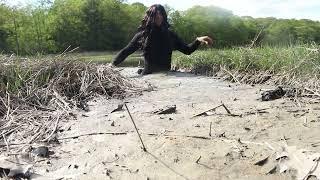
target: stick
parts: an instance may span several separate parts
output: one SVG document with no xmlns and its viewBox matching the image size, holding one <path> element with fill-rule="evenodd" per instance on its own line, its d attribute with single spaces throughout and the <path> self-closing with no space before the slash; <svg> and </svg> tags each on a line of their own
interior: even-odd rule
<svg viewBox="0 0 320 180">
<path fill-rule="evenodd" d="M 6 139 L 5 134 L 2 134 L 3 138 L 7 148 L 8 154 L 10 151 L 9 145 Z"/>
<path fill-rule="evenodd" d="M 222 105 L 229 115 L 231 115 L 232 114 L 228 108 L 222 103 Z"/>
<path fill-rule="evenodd" d="M 304 90 L 307 91 L 311 92 L 313 96 L 317 96 L 320 97 L 320 94 L 310 89 L 305 87 Z"/>
<path fill-rule="evenodd" d="M 222 104 L 220 105 L 210 109 L 198 114 L 193 116 L 192 118 L 204 115 L 206 114 L 206 112 L 214 110 L 222 106 Z"/>
<path fill-rule="evenodd" d="M 7 112 L 6 119 L 8 120 L 9 119 L 10 109 L 11 109 L 10 106 L 10 95 L 7 91 L 7 104 L 8 102 L 7 108 Z"/>
<path fill-rule="evenodd" d="M 7 144 L 10 146 L 14 146 L 25 145 L 30 144 L 25 142 L 23 143 L 13 143 Z M 0 148 L 8 145 L 5 144 L 0 144 Z"/>
<path fill-rule="evenodd" d="M 56 121 L 54 129 L 51 133 L 46 139 L 42 140 L 42 142 L 48 141 L 49 142 L 51 137 L 52 137 L 55 132 L 56 132 L 60 118 L 61 115 L 58 115 L 58 117 Z"/>
<path fill-rule="evenodd" d="M 59 138 L 58 140 L 76 139 L 77 138 L 85 136 L 103 135 L 127 135 L 127 133 L 125 132 L 107 132 L 105 133 L 101 132 L 99 133 L 91 133 L 78 135 L 67 137 Z M 21 143 L 15 143 L 7 144 L 10 146 L 15 146 L 24 145 L 31 144 L 28 142 L 25 142 Z M 0 144 L 0 148 L 8 145 L 5 144 Z"/>
<path fill-rule="evenodd" d="M 201 155 L 196 161 L 196 162 L 198 165 L 201 158 Z"/>
<path fill-rule="evenodd" d="M 211 140 L 213 139 L 208 137 L 202 136 L 198 136 L 184 135 L 168 135 L 164 134 L 161 136 L 168 137 L 184 137 L 198 139 Z M 160 136 L 160 134 L 153 133 L 149 133 L 146 135 L 153 136 Z"/>
<path fill-rule="evenodd" d="M 248 115 L 257 114 L 270 113 L 264 110 L 271 109 L 269 108 L 264 108 L 262 109 L 257 109 L 254 111 L 245 112 L 243 115 Z M 286 111 L 289 112 L 291 111 Z"/>
<path fill-rule="evenodd" d="M 110 95 L 109 96 L 103 85 L 99 77 L 99 76 L 96 75 L 97 80 L 103 91 L 106 97 L 107 96 L 108 98 L 112 97 Z"/>
<path fill-rule="evenodd" d="M 91 133 L 78 135 L 67 137 L 59 138 L 58 140 L 74 139 L 85 136 L 89 136 L 100 135 L 127 135 L 127 133 L 125 132 L 107 132 L 105 133 L 101 132 L 99 133 Z"/>
<path fill-rule="evenodd" d="M 210 138 L 212 136 L 211 133 L 212 126 L 212 122 L 210 122 L 210 127 L 209 134 Z"/>
<path fill-rule="evenodd" d="M 222 67 L 221 65 L 220 67 L 221 69 L 227 73 L 232 77 L 234 81 L 241 85 L 240 81 L 230 72 Z"/>
<path fill-rule="evenodd" d="M 127 106 L 125 102 L 124 104 L 131 119 L 133 124 L 134 124 L 135 129 L 138 135 L 140 140 L 143 147 L 143 149 L 146 153 L 147 151 L 147 149 L 145 147 L 140 134 L 139 133 L 135 123 L 133 119 Z"/>
<path fill-rule="evenodd" d="M 41 135 L 45 132 L 44 131 L 49 125 L 50 124 L 54 121 L 52 119 L 50 122 L 45 125 L 42 125 L 41 128 L 40 128 L 35 132 L 38 132 L 34 135 L 32 137 L 28 144 L 30 144 L 34 141 Z"/>
<path fill-rule="evenodd" d="M 307 117 L 305 117 L 304 120 L 303 126 L 308 127 L 307 122 Z"/>
<path fill-rule="evenodd" d="M 241 117 L 241 115 L 234 114 L 232 113 L 231 112 L 224 104 L 223 102 L 222 105 L 229 115 L 234 117 L 238 116 Z"/>
<path fill-rule="evenodd" d="M 223 108 L 224 106 L 224 108 L 230 116 L 234 116 L 232 117 L 239 116 L 239 117 L 242 115 L 239 115 L 231 113 L 229 109 L 222 103 L 221 104 L 221 105 L 215 107 L 210 109 L 198 114 L 193 116 L 194 117 L 190 117 L 192 118 L 204 115 L 206 114 L 206 112 L 214 110 L 222 106 Z"/>
<path fill-rule="evenodd" d="M 307 174 L 303 179 L 303 180 L 307 180 L 309 178 L 309 174 L 310 176 L 313 172 L 314 174 L 314 172 L 317 168 L 319 164 L 320 158 L 320 157 L 318 157 L 314 159 L 315 164 L 314 164 Z"/>
<path fill-rule="evenodd" d="M 56 56 L 56 57 L 60 57 L 66 53 L 71 46 L 70 44 L 62 53 Z"/>
<path fill-rule="evenodd" d="M 58 101 L 59 100 L 62 104 L 63 102 L 64 107 L 62 107 L 63 109 L 67 108 L 66 112 L 67 110 L 71 110 L 71 109 L 68 104 L 58 92 L 54 89 L 53 90 L 54 94 Z"/>
<path fill-rule="evenodd" d="M 52 108 L 45 107 L 38 105 L 28 102 L 25 100 L 15 97 L 11 97 L 11 98 L 15 98 L 13 99 L 20 102 L 20 103 L 24 103 L 28 105 L 32 106 L 41 110 L 50 111 L 57 111 L 54 109 L 50 109 Z"/>
<path fill-rule="evenodd" d="M 266 27 L 263 26 L 259 32 L 259 33 L 255 35 L 254 39 L 252 41 L 251 46 L 250 44 L 249 49 L 254 48 L 252 47 L 256 44 L 255 43 L 258 39 L 260 35 L 264 29 Z"/>
</svg>

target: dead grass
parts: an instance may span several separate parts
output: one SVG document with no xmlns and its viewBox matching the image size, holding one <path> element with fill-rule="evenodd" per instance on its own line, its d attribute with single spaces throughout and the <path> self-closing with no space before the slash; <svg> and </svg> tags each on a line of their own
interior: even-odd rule
<svg viewBox="0 0 320 180">
<path fill-rule="evenodd" d="M 107 98 L 123 98 L 132 95 L 138 94 L 151 87 L 140 86 L 124 77 L 118 72 L 104 65 L 98 65 L 83 62 L 68 56 L 49 57 L 42 59 L 21 59 L 14 57 L 1 56 L 0 75 L 0 131 L 2 135 L 0 138 L 4 143 L 0 145 L 0 149 L 10 149 L 10 144 L 30 144 L 36 142 L 50 142 L 56 140 L 56 135 L 59 125 L 62 121 L 66 121 L 75 117 L 71 110 L 78 108 L 84 110 L 88 110 L 87 101 L 96 96 L 103 96 Z"/>
<path fill-rule="evenodd" d="M 190 56 L 177 56 L 174 60 L 173 67 L 176 69 L 182 69 L 197 74 L 202 74 L 212 76 L 218 76 L 226 80 L 229 80 L 233 82 L 253 85 L 256 84 L 269 84 L 286 87 L 292 89 L 299 96 L 320 97 L 320 86 L 319 82 L 320 72 L 320 50 L 319 45 L 312 44 L 310 45 L 298 45 L 287 47 L 271 47 L 247 48 L 243 47 L 239 48 L 220 50 L 208 50 L 196 52 Z"/>
</svg>

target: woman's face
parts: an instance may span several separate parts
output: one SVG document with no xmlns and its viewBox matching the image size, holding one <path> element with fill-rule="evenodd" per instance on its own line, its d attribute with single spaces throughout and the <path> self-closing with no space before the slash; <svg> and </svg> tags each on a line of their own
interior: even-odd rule
<svg viewBox="0 0 320 180">
<path fill-rule="evenodd" d="M 160 11 L 158 9 L 155 20 L 155 23 L 159 28 L 163 22 L 163 18 L 164 19 Z"/>
</svg>

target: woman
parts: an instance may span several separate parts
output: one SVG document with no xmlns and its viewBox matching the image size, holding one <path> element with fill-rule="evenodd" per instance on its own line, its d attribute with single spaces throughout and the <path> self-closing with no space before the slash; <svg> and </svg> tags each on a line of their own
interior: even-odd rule
<svg viewBox="0 0 320 180">
<path fill-rule="evenodd" d="M 184 43 L 176 34 L 169 29 L 170 26 L 167 20 L 167 15 L 165 10 L 163 6 L 158 4 L 154 4 L 146 12 L 145 16 L 139 28 L 138 27 L 138 32 L 129 43 L 126 47 L 121 50 L 115 57 L 112 63 L 113 66 L 116 66 L 122 62 L 131 54 L 140 48 L 143 52 L 144 60 L 144 69 L 139 70 L 138 73 L 143 75 L 148 74 L 159 71 L 167 71 L 171 69 L 171 58 L 173 50 L 177 50 L 185 54 L 189 55 L 195 51 L 199 46 L 200 44 L 204 43 L 208 45 L 212 45 L 212 40 L 210 37 L 206 36 L 196 38 L 196 40 L 189 44 Z"/>
</svg>

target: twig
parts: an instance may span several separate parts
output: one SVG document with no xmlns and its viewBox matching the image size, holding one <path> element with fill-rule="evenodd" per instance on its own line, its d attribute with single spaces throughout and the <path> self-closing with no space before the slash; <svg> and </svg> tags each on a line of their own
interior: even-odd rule
<svg viewBox="0 0 320 180">
<path fill-rule="evenodd" d="M 59 114 L 56 121 L 55 126 L 52 132 L 51 133 L 46 139 L 42 140 L 42 142 L 49 141 L 50 141 L 50 139 L 57 130 L 58 125 L 61 115 L 62 114 Z"/>
<path fill-rule="evenodd" d="M 209 111 L 215 110 L 216 109 L 222 106 L 222 105 L 222 104 L 215 107 L 205 111 L 193 116 L 192 118 L 204 115 Z"/>
<path fill-rule="evenodd" d="M 304 90 L 307 91 L 311 92 L 313 96 L 315 96 L 320 97 L 320 94 L 306 87 L 305 86 Z"/>
<path fill-rule="evenodd" d="M 239 84 L 242 84 L 240 82 L 232 73 L 225 69 L 221 66 L 220 67 L 221 69 L 229 74 L 233 79 L 233 80 Z"/>
<path fill-rule="evenodd" d="M 304 121 L 303 126 L 308 127 L 308 125 L 307 122 L 308 124 L 307 118 L 306 116 L 304 119 Z"/>
<path fill-rule="evenodd" d="M 270 112 L 264 111 L 271 108 L 263 108 L 261 109 L 257 109 L 254 111 L 244 112 L 246 113 L 242 114 L 243 116 L 246 115 L 261 114 L 268 113 Z"/>
<path fill-rule="evenodd" d="M 320 157 L 318 157 L 314 159 L 315 165 L 314 163 L 314 167 L 313 165 L 312 167 L 307 174 L 303 179 L 303 180 L 307 180 L 309 178 L 309 174 L 310 176 L 318 167 L 320 159 Z"/>
<path fill-rule="evenodd" d="M 64 97 L 60 96 L 60 95 L 54 88 L 53 90 L 54 94 L 57 99 L 58 100 L 65 105 L 64 106 L 63 108 L 65 109 L 66 108 L 68 109 L 65 111 L 70 110 L 71 110 L 71 109 L 68 104 L 63 98 Z"/>
<path fill-rule="evenodd" d="M 8 102 L 7 108 L 7 112 L 6 119 L 9 119 L 10 109 L 11 109 L 10 106 L 10 95 L 7 91 L 7 104 Z"/>
<path fill-rule="evenodd" d="M 41 110 L 50 111 L 55 111 L 55 109 L 52 109 L 48 107 L 44 107 L 31 103 L 19 98 L 14 97 L 14 99 L 17 101 L 21 101 L 19 102 L 24 103 L 28 105 L 32 106 Z"/>
<path fill-rule="evenodd" d="M 196 161 L 196 162 L 198 165 L 201 158 L 201 155 Z"/>
<path fill-rule="evenodd" d="M 190 136 L 189 137 L 188 135 L 184 137 L 199 139 L 211 140 L 212 139 L 207 137 L 201 136 Z"/>
<path fill-rule="evenodd" d="M 221 105 L 219 105 L 215 107 L 210 109 L 198 114 L 193 116 L 194 117 L 190 117 L 192 118 L 204 115 L 206 115 L 207 112 L 210 111 L 214 110 L 220 107 L 225 107 L 223 108 L 227 111 L 228 115 L 235 117 L 237 117 L 235 116 L 241 117 L 241 115 L 239 115 L 231 113 L 231 111 L 224 105 L 225 104 L 221 102 Z"/>
<path fill-rule="evenodd" d="M 222 103 L 222 105 L 229 115 L 232 115 L 231 111 Z"/>
<path fill-rule="evenodd" d="M 91 133 L 78 135 L 67 137 L 59 138 L 58 140 L 76 139 L 80 137 L 87 136 L 102 135 L 115 135 L 113 136 L 122 135 L 127 135 L 127 133 L 125 132 L 109 132 L 105 133 L 99 132 L 101 133 Z M 8 143 L 9 146 L 17 146 L 30 144 L 30 142 L 24 142 L 20 143 L 10 143 L 10 144 Z M 0 147 L 8 146 L 6 144 L 0 144 Z"/>
<path fill-rule="evenodd" d="M 9 145 L 6 139 L 5 134 L 2 134 L 3 138 L 7 148 L 7 151 L 9 154 L 10 150 Z"/>
<path fill-rule="evenodd" d="M 251 45 L 249 47 L 250 49 L 253 48 L 253 47 L 258 39 L 260 35 L 264 29 L 266 27 L 263 26 L 259 32 L 254 38 L 252 41 Z"/>
<path fill-rule="evenodd" d="M 23 143 L 9 143 L 11 144 L 8 143 L 9 146 L 16 146 L 30 144 L 25 142 Z M 7 144 L 0 144 L 0 148 L 1 147 L 7 146 Z"/>
<path fill-rule="evenodd" d="M 233 117 L 242 117 L 242 115 L 235 114 L 231 113 L 231 111 L 226 107 L 224 103 L 222 103 L 222 105 L 229 115 Z"/>
<path fill-rule="evenodd" d="M 143 147 L 143 149 L 146 153 L 147 151 L 147 149 L 145 147 L 140 134 L 139 133 L 135 123 L 127 106 L 125 102 L 124 104 L 131 119 L 133 124 L 134 124 L 135 129 L 138 135 L 140 140 Z"/>
<path fill-rule="evenodd" d="M 212 122 L 210 122 L 210 127 L 209 134 L 210 138 L 212 136 L 211 132 L 212 126 Z"/>
<path fill-rule="evenodd" d="M 100 76 L 98 75 L 96 75 L 97 80 L 100 86 L 104 93 L 104 95 L 108 97 L 109 99 L 110 97 L 110 96 L 105 89 L 100 79 Z"/>
<path fill-rule="evenodd" d="M 70 53 L 80 48 L 78 47 L 73 48 L 75 49 L 71 49 L 71 50 L 66 52 L 66 53 Z"/>
<path fill-rule="evenodd" d="M 32 140 L 29 140 L 28 144 L 30 144 L 34 141 L 42 134 L 43 134 L 43 133 L 45 130 L 49 125 L 50 124 L 54 121 L 52 119 L 50 122 L 45 125 L 43 125 L 36 131 L 37 133 L 34 135 L 33 136 L 31 139 Z M 38 131 L 39 129 L 39 132 L 37 132 Z"/>
<path fill-rule="evenodd" d="M 76 139 L 80 137 L 88 136 L 103 135 L 115 135 L 113 136 L 122 135 L 127 135 L 127 133 L 125 132 L 108 132 L 102 133 L 104 132 L 99 132 L 97 133 L 90 133 L 78 135 L 68 137 L 58 138 L 58 140 L 63 140 L 72 139 Z"/>
<path fill-rule="evenodd" d="M 187 135 L 168 135 L 164 134 L 161 136 L 168 137 L 184 137 L 198 139 L 210 140 L 213 139 L 208 137 L 202 136 Z M 153 136 L 160 136 L 159 134 L 153 133 L 149 133 L 146 135 Z"/>
<path fill-rule="evenodd" d="M 71 46 L 70 44 L 62 53 L 56 56 L 56 57 L 60 57 L 66 53 Z"/>
</svg>

